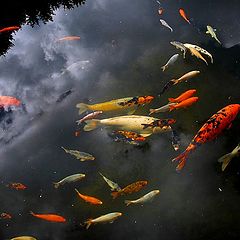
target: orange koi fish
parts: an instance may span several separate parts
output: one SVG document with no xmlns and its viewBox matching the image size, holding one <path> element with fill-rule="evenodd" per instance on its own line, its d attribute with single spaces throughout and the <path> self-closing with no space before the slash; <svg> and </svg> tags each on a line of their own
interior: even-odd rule
<svg viewBox="0 0 240 240">
<path fill-rule="evenodd" d="M 9 187 L 13 189 L 20 190 L 25 190 L 27 188 L 24 184 L 20 183 L 10 183 L 5 186 Z"/>
<path fill-rule="evenodd" d="M 94 197 L 89 196 L 81 194 L 76 188 L 75 190 L 80 198 L 81 198 L 85 201 L 91 204 L 96 205 L 101 205 L 103 202 L 100 200 Z"/>
<path fill-rule="evenodd" d="M 220 110 L 215 114 L 202 126 L 189 145 L 184 152 L 177 157 L 172 160 L 173 161 L 177 161 L 179 162 L 176 169 L 178 171 L 182 169 L 183 168 L 190 153 L 198 147 L 196 146 L 200 146 L 205 143 L 216 138 L 218 135 L 222 133 L 224 129 L 229 128 L 231 127 L 232 123 L 232 122 L 236 117 L 240 110 L 240 104 L 230 104 L 232 105 L 228 105 Z"/>
<path fill-rule="evenodd" d="M 187 99 L 193 96 L 196 92 L 196 90 L 194 89 L 190 89 L 192 90 L 189 90 L 181 94 L 181 95 L 176 98 L 168 98 L 168 101 L 172 103 L 178 103 Z"/>
<path fill-rule="evenodd" d="M 126 194 L 131 194 L 131 193 L 140 191 L 145 185 L 147 185 L 148 182 L 146 181 L 138 181 L 136 182 L 131 184 L 127 186 L 119 191 L 115 191 L 111 193 L 111 194 L 113 198 L 114 199 L 119 196 Z"/>
<path fill-rule="evenodd" d="M 17 30 L 21 28 L 18 26 L 10 26 L 12 27 L 8 27 L 0 29 L 0 33 L 11 31 Z"/>
<path fill-rule="evenodd" d="M 6 213 L 1 213 L 0 215 L 0 219 L 11 219 L 12 217 L 10 214 Z"/>
<path fill-rule="evenodd" d="M 192 97 L 190 98 L 189 98 L 175 105 L 170 106 L 170 111 L 175 110 L 173 109 L 185 108 L 192 105 L 193 103 L 197 102 L 199 98 L 197 97 Z"/>
<path fill-rule="evenodd" d="M 164 10 L 162 7 L 158 9 L 159 16 L 160 15 L 162 15 Z"/>
<path fill-rule="evenodd" d="M 185 13 L 184 9 L 180 8 L 179 11 L 180 14 L 182 18 L 188 22 L 190 24 L 191 24 Z"/>
<path fill-rule="evenodd" d="M 53 222 L 66 222 L 66 219 L 63 217 L 59 215 L 53 214 L 36 214 L 31 211 L 30 214 L 34 216 L 35 217 L 48 221 Z"/>
<path fill-rule="evenodd" d="M 80 37 L 78 36 L 68 36 L 61 38 L 57 39 L 57 41 L 65 41 L 65 40 L 69 41 L 76 40 L 80 40 Z"/>
<path fill-rule="evenodd" d="M 0 106 L 12 106 L 10 105 L 19 106 L 21 103 L 21 101 L 13 97 L 9 96 L 0 96 Z"/>
</svg>

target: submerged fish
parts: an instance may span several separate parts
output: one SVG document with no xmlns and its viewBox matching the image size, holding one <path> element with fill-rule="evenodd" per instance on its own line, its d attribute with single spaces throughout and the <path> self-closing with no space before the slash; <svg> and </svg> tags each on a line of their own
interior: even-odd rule
<svg viewBox="0 0 240 240">
<path fill-rule="evenodd" d="M 77 121 L 76 121 L 78 125 L 87 120 L 89 120 L 93 119 L 97 116 L 103 113 L 102 111 L 96 111 L 91 113 L 90 113 L 85 116 L 81 119 Z"/>
<path fill-rule="evenodd" d="M 9 240 L 37 240 L 37 239 L 31 236 L 20 236 L 12 238 Z"/>
<path fill-rule="evenodd" d="M 176 131 L 173 129 L 172 132 L 172 137 L 171 135 L 172 142 L 171 140 L 172 144 L 172 145 L 175 151 L 179 150 L 180 146 L 180 138 Z"/>
<path fill-rule="evenodd" d="M 122 216 L 122 213 L 118 212 L 114 212 L 112 213 L 106 214 L 94 219 L 88 219 L 84 224 L 86 225 L 86 229 L 88 229 L 92 224 L 103 223 L 108 223 L 106 222 L 113 223 L 118 217 Z"/>
<path fill-rule="evenodd" d="M 196 93 L 196 89 L 191 89 L 186 91 L 176 98 L 168 98 L 168 101 L 172 103 L 178 103 L 191 97 Z"/>
<path fill-rule="evenodd" d="M 30 214 L 34 216 L 35 217 L 48 221 L 53 222 L 66 222 L 66 219 L 63 217 L 59 215 L 53 214 L 36 214 L 31 211 Z"/>
<path fill-rule="evenodd" d="M 183 43 L 176 41 L 171 41 L 170 44 L 176 47 L 176 48 L 181 50 L 182 53 L 183 51 L 183 58 L 185 58 L 187 50 L 187 49 L 184 45 Z"/>
<path fill-rule="evenodd" d="M 123 136 L 127 139 L 134 141 L 145 141 L 146 139 L 146 138 L 134 132 L 129 131 L 125 131 L 119 130 L 118 131 L 114 131 L 114 133 L 119 134 Z"/>
<path fill-rule="evenodd" d="M 1 213 L 0 215 L 0 219 L 11 219 L 12 217 L 10 214 L 6 213 Z"/>
<path fill-rule="evenodd" d="M 159 127 L 149 128 L 143 129 L 143 124 L 149 124 L 159 119 L 147 116 L 144 116 L 133 115 L 129 116 L 121 116 L 110 118 L 100 120 L 96 119 L 86 121 L 87 125 L 84 126 L 84 131 L 90 131 L 100 126 L 104 126 L 116 129 L 117 130 L 129 131 L 137 133 L 144 137 L 147 137 L 153 134 L 153 133 L 157 133 L 169 131 L 171 130 L 171 127 Z"/>
<path fill-rule="evenodd" d="M 161 120 L 156 120 L 149 124 L 141 124 L 143 125 L 143 129 L 149 128 L 150 126 L 150 128 L 159 127 L 163 128 L 165 127 L 169 127 L 170 125 L 175 123 L 177 121 L 174 119 L 159 119 Z"/>
<path fill-rule="evenodd" d="M 219 39 L 218 39 L 215 32 L 216 32 L 216 29 L 214 29 L 209 25 L 207 25 L 207 29 L 206 34 L 210 34 L 212 38 L 214 38 L 220 45 L 221 43 Z"/>
<path fill-rule="evenodd" d="M 154 197 L 160 193 L 160 190 L 154 190 L 150 192 L 139 198 L 135 200 L 126 200 L 124 201 L 128 207 L 131 204 L 142 204 L 150 201 L 153 200 Z"/>
<path fill-rule="evenodd" d="M 179 10 L 179 14 L 180 14 L 182 18 L 190 24 L 191 24 L 188 18 L 187 17 L 185 12 L 184 9 L 180 8 Z"/>
<path fill-rule="evenodd" d="M 17 30 L 21 28 L 18 26 L 10 26 L 12 27 L 8 27 L 0 29 L 0 33 L 11 31 Z"/>
<path fill-rule="evenodd" d="M 211 63 L 213 63 L 213 58 L 211 54 L 206 50 L 196 45 L 191 44 L 187 43 L 184 43 L 184 45 L 187 49 L 192 48 L 193 48 L 199 52 L 207 56 L 211 59 Z"/>
<path fill-rule="evenodd" d="M 71 90 L 68 90 L 61 94 L 56 101 L 58 103 L 62 102 L 63 100 L 73 92 L 73 90 L 69 89 Z"/>
<path fill-rule="evenodd" d="M 170 107 L 170 111 L 171 111 L 176 109 L 185 108 L 192 105 L 193 103 L 197 102 L 199 98 L 197 97 L 193 97 L 189 98 L 185 100 L 184 100 L 179 103 L 175 105 Z"/>
<path fill-rule="evenodd" d="M 68 153 L 81 161 L 91 160 L 95 160 L 95 157 L 88 153 L 82 152 L 75 150 L 70 150 L 63 147 L 60 147 L 67 153 Z"/>
<path fill-rule="evenodd" d="M 174 64 L 175 63 L 179 56 L 179 54 L 174 54 L 168 61 L 165 65 L 161 67 L 162 71 L 165 71 L 169 66 Z"/>
<path fill-rule="evenodd" d="M 108 185 L 111 189 L 111 191 L 120 191 L 121 189 L 118 184 L 105 177 L 102 173 L 99 172 L 99 173 L 103 178 L 104 180 Z"/>
<path fill-rule="evenodd" d="M 76 40 L 80 40 L 80 37 L 78 36 L 68 36 L 64 37 L 57 39 L 57 42 L 62 41 L 67 41 L 65 40 L 69 41 Z"/>
<path fill-rule="evenodd" d="M 220 158 L 219 157 L 218 162 L 222 163 L 222 171 L 224 171 L 232 159 L 232 158 L 240 156 L 240 142 L 230 153 L 226 154 Z"/>
<path fill-rule="evenodd" d="M 178 171 L 182 169 L 183 168 L 190 153 L 195 150 L 198 146 L 200 146 L 205 143 L 216 138 L 218 135 L 222 133 L 224 129 L 231 127 L 232 122 L 236 117 L 238 113 L 240 110 L 240 105 L 238 104 L 230 104 L 232 105 L 228 105 L 220 110 L 215 114 L 202 126 L 189 145 L 184 152 L 177 157 L 172 160 L 173 161 L 177 161 L 179 162 L 176 169 Z"/>
<path fill-rule="evenodd" d="M 201 54 L 201 53 L 194 48 L 190 47 L 188 48 L 192 56 L 194 56 L 202 60 L 206 63 L 207 66 L 208 64 L 206 60 Z"/>
<path fill-rule="evenodd" d="M 23 184 L 21 183 L 10 183 L 5 186 L 12 188 L 13 189 L 20 190 L 24 190 L 28 188 Z"/>
<path fill-rule="evenodd" d="M 85 174 L 83 174 L 79 173 L 81 174 L 76 174 L 68 176 L 64 178 L 58 182 L 54 182 L 53 184 L 55 188 L 57 188 L 65 184 L 66 183 L 68 183 L 75 182 L 84 178 L 85 176 Z"/>
<path fill-rule="evenodd" d="M 170 106 L 173 106 L 177 104 L 178 103 L 172 102 L 174 103 L 169 103 L 159 108 L 153 109 L 148 110 L 150 111 L 149 115 L 154 114 L 152 113 L 166 112 L 170 110 Z"/>
<path fill-rule="evenodd" d="M 6 96 L 0 96 L 0 106 L 19 106 L 21 103 L 21 101 L 15 98 L 16 97 Z"/>
<path fill-rule="evenodd" d="M 136 182 L 131 184 L 127 186 L 119 191 L 112 192 L 111 194 L 113 198 L 114 199 L 119 196 L 126 194 L 131 194 L 131 193 L 140 191 L 145 185 L 147 185 L 148 182 L 146 181 L 138 181 Z"/>
<path fill-rule="evenodd" d="M 153 96 L 137 96 L 135 97 L 130 97 L 112 100 L 107 102 L 100 103 L 91 105 L 83 103 L 79 103 L 75 106 L 78 108 L 79 108 L 79 114 L 80 114 L 88 110 L 97 111 L 102 111 L 104 112 L 109 111 L 113 111 L 117 110 L 126 109 L 133 107 L 137 107 L 137 106 L 150 103 L 154 98 Z"/>
<path fill-rule="evenodd" d="M 160 19 L 161 24 L 166 27 L 170 29 L 171 32 L 173 32 L 172 26 L 171 28 L 169 25 L 165 20 L 161 19 Z"/>
<path fill-rule="evenodd" d="M 94 205 L 101 205 L 103 202 L 100 200 L 94 197 L 81 194 L 75 187 L 75 190 L 80 198 L 82 198 L 84 201 Z"/>
<path fill-rule="evenodd" d="M 159 15 L 163 15 L 162 14 L 164 10 L 161 6 L 158 10 Z"/>
</svg>

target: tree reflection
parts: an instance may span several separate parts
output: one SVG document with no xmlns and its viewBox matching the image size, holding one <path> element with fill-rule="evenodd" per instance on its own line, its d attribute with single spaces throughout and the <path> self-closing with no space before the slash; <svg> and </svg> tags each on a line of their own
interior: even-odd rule
<svg viewBox="0 0 240 240">
<path fill-rule="evenodd" d="M 18 1 L 14 1 L 8 0 L 10 1 L 5 1 L 4 6 L 1 10 L 0 19 L 0 29 L 11 26 L 21 26 L 25 24 L 32 25 L 30 26 L 39 25 L 40 20 L 41 22 L 46 23 L 53 20 L 53 12 L 59 8 L 59 7 L 63 7 L 65 9 L 71 9 L 77 6 L 84 4 L 86 0 L 48 0 L 30 1 L 26 0 Z M 3 33 L 0 33 L 0 54 L 3 55 L 13 46 L 13 32 L 7 32 Z"/>
</svg>

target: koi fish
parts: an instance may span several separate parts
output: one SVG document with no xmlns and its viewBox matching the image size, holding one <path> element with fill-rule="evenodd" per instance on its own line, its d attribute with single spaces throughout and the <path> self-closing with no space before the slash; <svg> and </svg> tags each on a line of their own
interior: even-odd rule
<svg viewBox="0 0 240 240">
<path fill-rule="evenodd" d="M 80 114 L 88 110 L 97 111 L 104 111 L 102 112 L 112 111 L 130 108 L 131 107 L 137 107 L 137 106 L 150 103 L 154 98 L 153 96 L 137 96 L 135 97 L 130 97 L 112 100 L 107 102 L 100 103 L 91 105 L 83 103 L 79 103 L 75 106 L 78 108 L 79 108 L 79 114 Z"/>
<path fill-rule="evenodd" d="M 183 43 L 177 41 L 173 41 L 169 43 L 177 48 L 175 49 L 180 49 L 181 51 L 182 53 L 183 51 L 183 58 L 185 58 L 187 50 L 187 49 L 184 45 Z"/>
<path fill-rule="evenodd" d="M 63 147 L 61 147 L 65 152 L 70 154 L 71 155 L 72 155 L 77 159 L 81 161 L 91 160 L 95 160 L 95 157 L 88 153 L 82 152 L 75 150 L 70 150 Z"/>
<path fill-rule="evenodd" d="M 171 126 L 167 127 L 164 126 L 163 128 L 158 126 L 153 128 L 149 128 L 143 129 L 143 125 L 141 124 L 149 124 L 159 119 L 147 116 L 144 116 L 132 115 L 130 116 L 121 116 L 99 120 L 99 119 L 88 120 L 86 121 L 87 125 L 84 126 L 84 131 L 90 131 L 100 126 L 104 126 L 112 128 L 118 130 L 129 131 L 134 132 L 144 137 L 147 137 L 153 134 L 153 133 L 157 133 L 169 131 L 171 130 Z"/>
<path fill-rule="evenodd" d="M 178 103 L 187 99 L 193 96 L 196 92 L 196 91 L 195 89 L 191 89 L 183 93 L 179 96 L 176 98 L 168 98 L 168 101 L 172 103 Z"/>
<path fill-rule="evenodd" d="M 57 42 L 61 41 L 65 41 L 65 40 L 69 41 L 70 39 L 70 41 L 75 40 L 80 40 L 80 37 L 78 36 L 65 36 L 67 37 L 60 38 L 56 40 Z"/>
<path fill-rule="evenodd" d="M 192 48 L 193 48 L 199 52 L 203 54 L 208 56 L 211 60 L 211 63 L 213 63 L 213 58 L 211 54 L 206 50 L 196 45 L 191 44 L 187 43 L 184 43 L 184 45 L 187 49 Z"/>
<path fill-rule="evenodd" d="M 148 124 L 141 124 L 143 125 L 143 129 L 145 129 L 149 127 L 153 128 L 156 127 L 160 127 L 162 128 L 170 126 L 170 125 L 175 123 L 177 121 L 174 119 L 162 119 L 154 121 L 152 123 Z"/>
<path fill-rule="evenodd" d="M 94 197 L 81 194 L 75 187 L 75 190 L 80 198 L 82 198 L 84 201 L 94 205 L 101 205 L 103 202 L 100 200 Z"/>
<path fill-rule="evenodd" d="M 232 159 L 232 158 L 240 156 L 240 142 L 230 153 L 226 154 L 220 158 L 219 157 L 218 162 L 222 163 L 222 171 L 224 171 Z"/>
<path fill-rule="evenodd" d="M 71 90 L 68 90 L 61 94 L 56 101 L 58 103 L 62 102 L 66 97 L 73 93 L 73 90 L 69 89 Z"/>
<path fill-rule="evenodd" d="M 53 184 L 55 188 L 57 188 L 65 184 L 65 183 L 69 183 L 78 181 L 84 178 L 85 176 L 85 174 L 83 174 L 79 173 L 81 174 L 76 174 L 68 176 L 64 178 L 58 182 L 54 182 Z"/>
<path fill-rule="evenodd" d="M 172 141 L 171 142 L 173 147 L 175 151 L 179 150 L 180 144 L 180 138 L 176 131 L 174 130 L 172 130 L 172 136 L 171 137 Z"/>
<path fill-rule="evenodd" d="M 169 66 L 174 64 L 177 60 L 179 56 L 179 54 L 174 54 L 168 61 L 165 65 L 161 67 L 162 71 L 165 71 Z"/>
<path fill-rule="evenodd" d="M 24 190 L 28 188 L 23 184 L 21 183 L 10 183 L 5 186 L 12 188 L 13 189 L 20 190 Z"/>
<path fill-rule="evenodd" d="M 179 78 L 177 79 L 173 79 L 167 82 L 164 86 L 162 90 L 159 95 L 160 96 L 168 89 L 172 86 L 177 84 L 181 82 L 187 81 L 192 78 L 199 74 L 201 72 L 199 71 L 190 71 Z"/>
<path fill-rule="evenodd" d="M 75 122 L 78 124 L 78 125 L 87 120 L 89 120 L 93 119 L 100 114 L 104 113 L 101 111 L 96 111 L 94 112 L 93 112 L 89 114 L 88 114 L 81 119 Z"/>
<path fill-rule="evenodd" d="M 0 106 L 11 106 L 11 105 L 15 106 L 19 106 L 21 103 L 21 101 L 13 97 L 9 96 L 0 96 Z"/>
<path fill-rule="evenodd" d="M 124 201 L 128 207 L 131 204 L 142 204 L 150 201 L 153 200 L 154 197 L 160 193 L 160 190 L 154 190 L 150 192 L 139 198 L 135 200 L 126 200 Z"/>
<path fill-rule="evenodd" d="M 12 238 L 9 240 L 37 240 L 37 239 L 31 236 L 20 236 Z"/>
<path fill-rule="evenodd" d="M 36 214 L 31 211 L 30 210 L 30 214 L 35 217 L 48 221 L 53 222 L 66 222 L 66 219 L 63 217 L 59 215 L 53 214 Z"/>
<path fill-rule="evenodd" d="M 102 173 L 99 172 L 99 173 L 103 178 L 104 180 L 108 185 L 111 189 L 111 191 L 120 191 L 121 189 L 118 184 L 105 177 Z"/>
<path fill-rule="evenodd" d="M 202 60 L 206 63 L 207 66 L 208 64 L 206 60 L 201 54 L 201 53 L 194 48 L 190 47 L 188 48 L 192 56 L 194 56 Z"/>
<path fill-rule="evenodd" d="M 133 145 L 139 145 L 141 141 L 142 142 L 146 140 L 146 138 L 136 133 L 128 131 L 119 130 L 115 130 L 108 134 L 115 142 L 122 142 L 127 143 Z M 137 140 L 132 140 L 135 139 Z"/>
<path fill-rule="evenodd" d="M 177 104 L 178 103 L 172 102 L 174 103 L 169 103 L 159 108 L 155 109 L 151 109 L 148 111 L 150 111 L 149 115 L 154 114 L 152 113 L 166 112 L 170 110 L 170 106 L 173 106 Z"/>
<path fill-rule="evenodd" d="M 74 131 L 76 132 L 74 133 L 76 137 L 80 136 L 81 131 L 80 130 L 76 130 L 78 131 Z"/>
<path fill-rule="evenodd" d="M 217 37 L 215 31 L 216 33 L 216 29 L 214 29 L 209 25 L 207 25 L 207 29 L 206 34 L 210 34 L 212 38 L 214 38 L 221 46 L 221 43 Z"/>
<path fill-rule="evenodd" d="M 133 141 L 145 141 L 146 139 L 146 138 L 134 132 L 128 131 L 123 131 L 119 130 L 117 131 L 113 131 L 117 134 L 119 134 L 127 138 L 127 139 L 131 139 Z"/>
<path fill-rule="evenodd" d="M 122 216 L 122 213 L 118 212 L 114 212 L 112 213 L 106 214 L 94 219 L 88 219 L 84 224 L 86 225 L 86 229 L 88 229 L 92 224 L 103 223 L 108 223 L 106 222 L 113 223 L 118 217 Z"/>
<path fill-rule="evenodd" d="M 166 27 L 170 29 L 171 32 L 173 32 L 173 28 L 169 26 L 169 25 L 165 20 L 161 19 L 160 20 L 161 24 Z"/>
<path fill-rule="evenodd" d="M 200 129 L 191 142 L 184 152 L 177 157 L 172 160 L 173 161 L 177 161 L 179 162 L 177 166 L 176 170 L 179 171 L 183 168 L 190 153 L 195 150 L 198 146 L 200 146 L 205 143 L 216 138 L 218 135 L 222 133 L 224 129 L 231 127 L 232 123 L 232 122 L 236 117 L 238 113 L 240 110 L 240 104 L 230 104 L 220 110 L 209 119 Z"/>
<path fill-rule="evenodd" d="M 136 182 L 131 184 L 127 186 L 119 191 L 112 192 L 111 194 L 113 198 L 114 199 L 119 196 L 126 194 L 131 194 L 131 193 L 140 191 L 145 185 L 147 185 L 148 182 L 146 181 L 138 181 Z"/>
<path fill-rule="evenodd" d="M 21 28 L 18 26 L 10 26 L 12 27 L 8 27 L 0 29 L 0 33 L 11 31 L 17 30 Z"/>
<path fill-rule="evenodd" d="M 184 9 L 180 8 L 179 10 L 179 14 L 180 14 L 182 18 L 190 24 L 191 24 L 185 13 Z"/>
<path fill-rule="evenodd" d="M 12 217 L 10 214 L 6 213 L 1 213 L 0 215 L 0 219 L 11 219 Z"/>
<path fill-rule="evenodd" d="M 192 105 L 193 103 L 197 102 L 199 98 L 197 97 L 190 97 L 192 98 L 187 98 L 189 99 L 184 100 L 176 105 L 170 107 L 170 111 L 175 110 L 173 109 L 185 108 Z"/>
<path fill-rule="evenodd" d="M 164 10 L 161 6 L 158 10 L 159 15 L 162 15 Z"/>
</svg>

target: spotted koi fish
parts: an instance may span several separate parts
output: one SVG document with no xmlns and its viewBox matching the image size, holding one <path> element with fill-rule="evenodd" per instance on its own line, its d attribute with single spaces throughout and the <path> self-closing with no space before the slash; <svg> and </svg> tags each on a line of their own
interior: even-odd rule
<svg viewBox="0 0 240 240">
<path fill-rule="evenodd" d="M 216 138 L 219 134 L 221 134 L 224 129 L 229 128 L 231 127 L 232 123 L 232 122 L 236 117 L 238 113 L 240 110 L 240 104 L 232 104 L 225 107 L 220 110 L 215 114 L 202 126 L 189 145 L 184 152 L 172 160 L 173 161 L 177 161 L 179 162 L 176 168 L 177 171 L 180 171 L 185 165 L 187 159 L 190 153 L 195 150 L 198 146 L 200 146 L 205 143 Z"/>
</svg>

